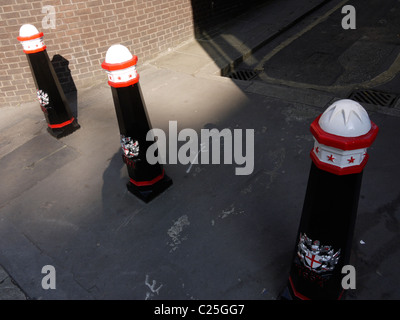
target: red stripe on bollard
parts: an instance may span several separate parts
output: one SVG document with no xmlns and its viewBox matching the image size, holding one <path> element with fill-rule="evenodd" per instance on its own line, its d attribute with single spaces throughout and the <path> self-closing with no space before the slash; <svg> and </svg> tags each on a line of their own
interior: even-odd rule
<svg viewBox="0 0 400 320">
<path fill-rule="evenodd" d="M 44 36 L 43 32 L 39 32 L 39 33 L 34 34 L 30 36 L 19 36 L 18 35 L 17 40 L 22 41 L 26 41 L 35 39 L 40 38 Z"/>
<path fill-rule="evenodd" d="M 313 122 L 310 127 L 310 131 L 318 142 L 336 148 L 343 150 L 348 150 L 359 149 L 368 147 L 372 144 L 376 137 L 378 132 L 378 128 L 371 120 L 371 127 L 370 131 L 365 134 L 361 136 L 355 137 L 344 137 L 332 134 L 325 131 L 319 126 L 319 121 L 322 115 L 321 113 Z"/>
<path fill-rule="evenodd" d="M 125 87 L 136 84 L 139 80 L 139 76 L 138 76 L 134 79 L 129 81 L 116 83 L 115 82 L 109 81 L 108 82 L 109 85 L 115 88 L 120 88 Z"/>
<path fill-rule="evenodd" d="M 136 186 L 150 186 L 156 183 L 164 178 L 164 176 L 165 170 L 163 170 L 162 174 L 155 178 L 149 181 L 136 181 L 132 179 L 130 179 L 130 182 L 134 184 Z"/>
<path fill-rule="evenodd" d="M 44 46 L 36 49 L 30 50 L 23 50 L 24 53 L 29 54 L 40 52 L 46 50 L 46 49 L 47 48 L 45 44 Z"/>
<path fill-rule="evenodd" d="M 296 291 L 295 286 L 294 288 L 293 282 L 290 276 L 289 277 L 289 282 L 294 295 L 299 299 L 302 300 L 312 300 L 307 297 Z"/>
<path fill-rule="evenodd" d="M 48 124 L 49 127 L 53 129 L 58 128 L 62 128 L 72 123 L 75 119 L 73 116 L 71 119 L 62 123 L 58 124 Z"/>
<path fill-rule="evenodd" d="M 133 56 L 130 60 L 124 62 L 116 63 L 108 63 L 104 61 L 101 65 L 103 69 L 110 71 L 120 70 L 125 69 L 132 66 L 136 65 L 138 60 L 137 56 Z"/>
</svg>

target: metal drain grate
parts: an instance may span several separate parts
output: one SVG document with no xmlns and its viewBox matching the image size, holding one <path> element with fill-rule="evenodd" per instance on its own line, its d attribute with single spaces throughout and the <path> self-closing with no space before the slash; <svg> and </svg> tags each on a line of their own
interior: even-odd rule
<svg viewBox="0 0 400 320">
<path fill-rule="evenodd" d="M 380 106 L 389 107 L 393 107 L 398 98 L 398 95 L 374 90 L 357 90 L 352 92 L 349 98 L 358 102 L 371 104 Z"/>
<path fill-rule="evenodd" d="M 258 72 L 253 70 L 237 70 L 228 74 L 227 77 L 238 80 L 248 81 L 254 78 L 258 75 Z"/>
</svg>

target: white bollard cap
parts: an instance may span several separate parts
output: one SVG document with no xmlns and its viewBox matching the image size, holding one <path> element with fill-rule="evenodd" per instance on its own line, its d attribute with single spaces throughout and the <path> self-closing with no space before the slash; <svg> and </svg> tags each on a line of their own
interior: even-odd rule
<svg viewBox="0 0 400 320">
<path fill-rule="evenodd" d="M 39 32 L 37 28 L 33 25 L 29 24 L 26 24 L 22 25 L 19 32 L 19 36 L 22 37 L 31 37 L 35 35 L 39 34 Z"/>
<path fill-rule="evenodd" d="M 371 128 L 371 122 L 366 111 L 358 102 L 348 99 L 344 99 L 335 102 L 323 113 L 319 120 L 319 125 L 325 132 L 344 137 L 357 137 L 365 134 L 369 132 Z"/>
<path fill-rule="evenodd" d="M 378 132 L 378 127 L 370 120 L 367 112 L 358 102 L 348 99 L 344 99 L 335 102 L 325 110 L 325 112 L 314 120 L 310 128 L 315 140 L 314 147 L 310 154 L 312 159 L 316 166 L 323 170 L 339 175 L 358 173 L 362 171 L 368 160 L 367 148 L 372 144 L 376 137 Z"/>
<path fill-rule="evenodd" d="M 43 40 L 43 33 L 38 31 L 36 27 L 33 25 L 29 24 L 26 24 L 22 25 L 19 32 L 19 36 L 17 38 L 21 43 L 23 47 L 23 51 L 27 54 L 35 53 L 38 52 L 43 51 L 47 48 L 46 47 Z"/>
<path fill-rule="evenodd" d="M 116 64 L 126 62 L 132 59 L 134 57 L 133 56 L 128 49 L 124 46 L 120 44 L 115 44 L 117 45 L 112 45 L 107 51 L 105 59 L 105 62 L 109 64 Z"/>
<path fill-rule="evenodd" d="M 105 69 L 108 75 L 108 81 L 109 85 L 116 88 L 120 87 L 124 87 L 132 85 L 139 81 L 139 76 L 136 70 L 137 56 L 132 55 L 128 49 L 124 46 L 120 44 L 115 44 L 110 47 L 107 51 L 105 59 L 101 66 Z"/>
</svg>

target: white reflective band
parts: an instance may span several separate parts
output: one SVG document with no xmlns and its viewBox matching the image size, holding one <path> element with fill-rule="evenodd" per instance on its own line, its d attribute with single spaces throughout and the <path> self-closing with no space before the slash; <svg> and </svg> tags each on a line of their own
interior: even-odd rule
<svg viewBox="0 0 400 320">
<path fill-rule="evenodd" d="M 45 45 L 42 37 L 38 37 L 40 38 L 33 39 L 31 40 L 21 41 L 21 43 L 23 47 L 24 52 L 32 52 L 41 51 L 44 47 L 45 49 Z"/>
<path fill-rule="evenodd" d="M 136 68 L 137 67 L 133 66 L 125 69 L 110 71 L 105 71 L 107 72 L 108 80 L 113 83 L 125 83 L 133 80 L 137 78 L 137 73 Z"/>
<path fill-rule="evenodd" d="M 321 144 L 315 139 L 313 152 L 320 162 L 321 162 L 341 168 L 351 167 L 358 166 L 362 163 L 364 159 L 367 154 L 367 148 L 358 149 L 352 150 L 343 150 L 331 147 Z"/>
</svg>

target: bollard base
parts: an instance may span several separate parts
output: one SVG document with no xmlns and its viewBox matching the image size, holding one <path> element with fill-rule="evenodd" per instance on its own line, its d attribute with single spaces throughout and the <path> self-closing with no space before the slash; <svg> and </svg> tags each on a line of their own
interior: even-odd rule
<svg viewBox="0 0 400 320">
<path fill-rule="evenodd" d="M 294 300 L 292 295 L 291 294 L 289 289 L 287 285 L 278 296 L 277 299 L 278 300 Z"/>
<path fill-rule="evenodd" d="M 278 296 L 276 300 L 291 300 L 289 301 L 298 300 L 309 300 L 308 298 L 301 295 L 296 295 L 293 291 L 291 286 L 290 281 L 288 283 L 281 292 Z"/>
<path fill-rule="evenodd" d="M 128 181 L 127 186 L 128 191 L 129 191 L 137 197 L 146 203 L 150 202 L 152 200 L 173 184 L 172 179 L 170 178 L 165 174 L 164 173 L 164 177 L 160 180 L 150 186 L 136 186 L 132 183 Z"/>
<path fill-rule="evenodd" d="M 341 290 L 338 297 L 328 297 L 318 296 L 317 298 L 311 299 L 296 291 L 292 284 L 290 278 L 288 283 L 280 293 L 277 297 L 276 300 L 291 300 L 289 301 L 298 300 L 302 300 L 300 301 L 307 300 L 342 300 L 344 299 L 345 291 L 344 289 Z"/>
<path fill-rule="evenodd" d="M 80 126 L 75 119 L 73 122 L 61 128 L 52 128 L 48 127 L 47 130 L 49 133 L 49 134 L 58 139 L 59 139 L 68 135 L 72 134 L 72 133 L 80 128 Z"/>
</svg>

